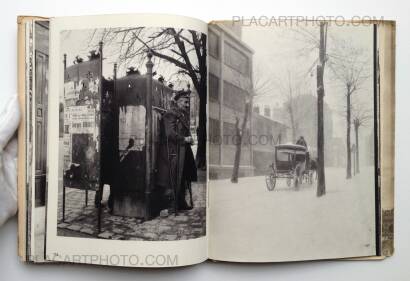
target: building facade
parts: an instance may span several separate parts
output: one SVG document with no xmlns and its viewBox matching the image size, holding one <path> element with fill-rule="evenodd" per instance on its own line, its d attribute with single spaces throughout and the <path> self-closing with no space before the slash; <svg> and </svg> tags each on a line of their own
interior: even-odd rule
<svg viewBox="0 0 410 281">
<path fill-rule="evenodd" d="M 287 126 L 264 115 L 253 112 L 251 128 L 253 133 L 250 139 L 252 150 L 253 157 L 254 175 L 265 175 L 271 171 L 270 165 L 272 164 L 274 156 L 274 149 L 275 145 L 288 142 L 287 131 Z"/>
<path fill-rule="evenodd" d="M 282 123 L 272 120 L 270 109 L 266 108 L 257 113 L 251 108 L 252 82 L 252 68 L 253 50 L 241 40 L 241 29 L 237 26 L 232 26 L 228 24 L 218 24 L 209 26 L 209 132 L 209 173 L 211 179 L 231 177 L 232 173 L 236 147 L 236 121 L 241 127 L 245 114 L 246 103 L 249 103 L 248 120 L 243 134 L 239 172 L 239 177 L 258 175 L 266 172 L 272 162 L 274 145 L 287 140 L 286 126 Z"/>
<path fill-rule="evenodd" d="M 224 24 L 210 25 L 208 37 L 209 46 L 208 50 L 209 56 L 209 139 L 209 173 L 211 178 L 226 178 L 231 176 L 235 154 L 235 125 L 237 118 L 242 123 L 244 118 L 246 102 L 249 98 L 252 87 L 252 64 L 253 50 L 241 40 L 241 30 Z M 246 140 L 242 145 L 239 176 L 253 175 L 254 171 L 252 156 L 252 147 Z M 249 110 L 248 120 L 245 135 L 251 135 L 251 110 Z"/>
</svg>

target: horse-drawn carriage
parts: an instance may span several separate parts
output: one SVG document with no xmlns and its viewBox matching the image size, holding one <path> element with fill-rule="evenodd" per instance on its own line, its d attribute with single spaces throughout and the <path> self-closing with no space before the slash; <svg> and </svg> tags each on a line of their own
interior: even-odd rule
<svg viewBox="0 0 410 281">
<path fill-rule="evenodd" d="M 316 169 L 315 162 L 311 160 L 307 147 L 301 145 L 289 144 L 280 144 L 275 146 L 273 163 L 270 166 L 270 173 L 265 177 L 267 188 L 270 191 L 274 190 L 278 178 L 286 179 L 287 186 L 293 186 L 297 188 L 304 182 L 311 184 L 313 183 L 313 175 Z"/>
</svg>

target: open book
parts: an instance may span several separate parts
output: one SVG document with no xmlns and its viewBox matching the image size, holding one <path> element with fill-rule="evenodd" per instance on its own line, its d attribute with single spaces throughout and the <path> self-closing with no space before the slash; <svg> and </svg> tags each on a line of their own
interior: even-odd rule
<svg viewBox="0 0 410 281">
<path fill-rule="evenodd" d="M 380 259 L 393 254 L 394 106 L 395 23 L 384 21 L 342 22 L 290 21 L 259 25 L 253 21 L 239 20 L 206 23 L 196 19 L 178 16 L 135 14 L 52 18 L 18 17 L 19 93 L 23 117 L 19 132 L 19 256 L 26 262 L 66 262 L 139 267 L 164 267 L 196 264 L 207 260 L 239 262 L 272 262 L 351 258 Z"/>
</svg>

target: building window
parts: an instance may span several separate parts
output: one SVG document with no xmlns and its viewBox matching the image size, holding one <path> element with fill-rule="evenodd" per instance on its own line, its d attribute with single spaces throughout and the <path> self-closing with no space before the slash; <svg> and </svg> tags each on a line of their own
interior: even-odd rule
<svg viewBox="0 0 410 281">
<path fill-rule="evenodd" d="M 256 105 L 255 107 L 254 105 L 253 111 L 254 113 L 259 114 L 260 114 L 260 109 L 258 105 Z"/>
<path fill-rule="evenodd" d="M 245 108 L 245 102 L 247 94 L 248 93 L 244 90 L 228 82 L 224 81 L 224 91 L 223 100 L 224 106 L 225 106 L 239 112 L 244 112 Z"/>
<path fill-rule="evenodd" d="M 209 133 L 210 143 L 217 144 L 218 144 L 221 142 L 220 137 L 220 121 L 216 119 L 213 118 L 209 118 Z"/>
<path fill-rule="evenodd" d="M 209 74 L 209 94 L 210 100 L 214 101 L 219 102 L 219 78 L 216 76 L 212 74 Z"/>
<path fill-rule="evenodd" d="M 235 124 L 224 122 L 223 125 L 223 143 L 226 145 L 233 145 L 235 140 L 236 132 Z"/>
<path fill-rule="evenodd" d="M 249 76 L 249 61 L 247 56 L 231 45 L 229 43 L 225 42 L 224 49 L 224 63 L 237 71 L 242 74 L 246 76 Z"/>
<path fill-rule="evenodd" d="M 223 125 L 223 144 L 226 145 L 237 145 L 239 140 L 237 137 L 237 134 L 236 125 L 228 122 L 224 122 Z M 250 135 L 250 130 L 246 127 L 244 131 L 242 134 L 242 144 L 243 146 L 247 146 L 249 145 Z"/>
<path fill-rule="evenodd" d="M 209 41 L 209 54 L 214 57 L 214 58 L 219 59 L 219 38 L 217 34 L 211 31 L 210 30 L 208 35 Z"/>
</svg>

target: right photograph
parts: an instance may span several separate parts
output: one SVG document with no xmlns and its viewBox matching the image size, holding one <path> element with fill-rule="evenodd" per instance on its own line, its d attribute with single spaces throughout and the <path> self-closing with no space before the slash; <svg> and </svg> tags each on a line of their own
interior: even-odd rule
<svg viewBox="0 0 410 281">
<path fill-rule="evenodd" d="M 376 43 L 376 26 L 370 23 L 304 22 L 291 22 L 263 25 L 252 22 L 227 21 L 212 24 L 209 28 L 209 148 L 210 240 L 210 257 L 232 261 L 254 262 L 304 260 L 375 255 L 378 250 L 376 239 L 378 228 L 376 173 L 377 167 L 377 137 L 378 57 Z"/>
</svg>

